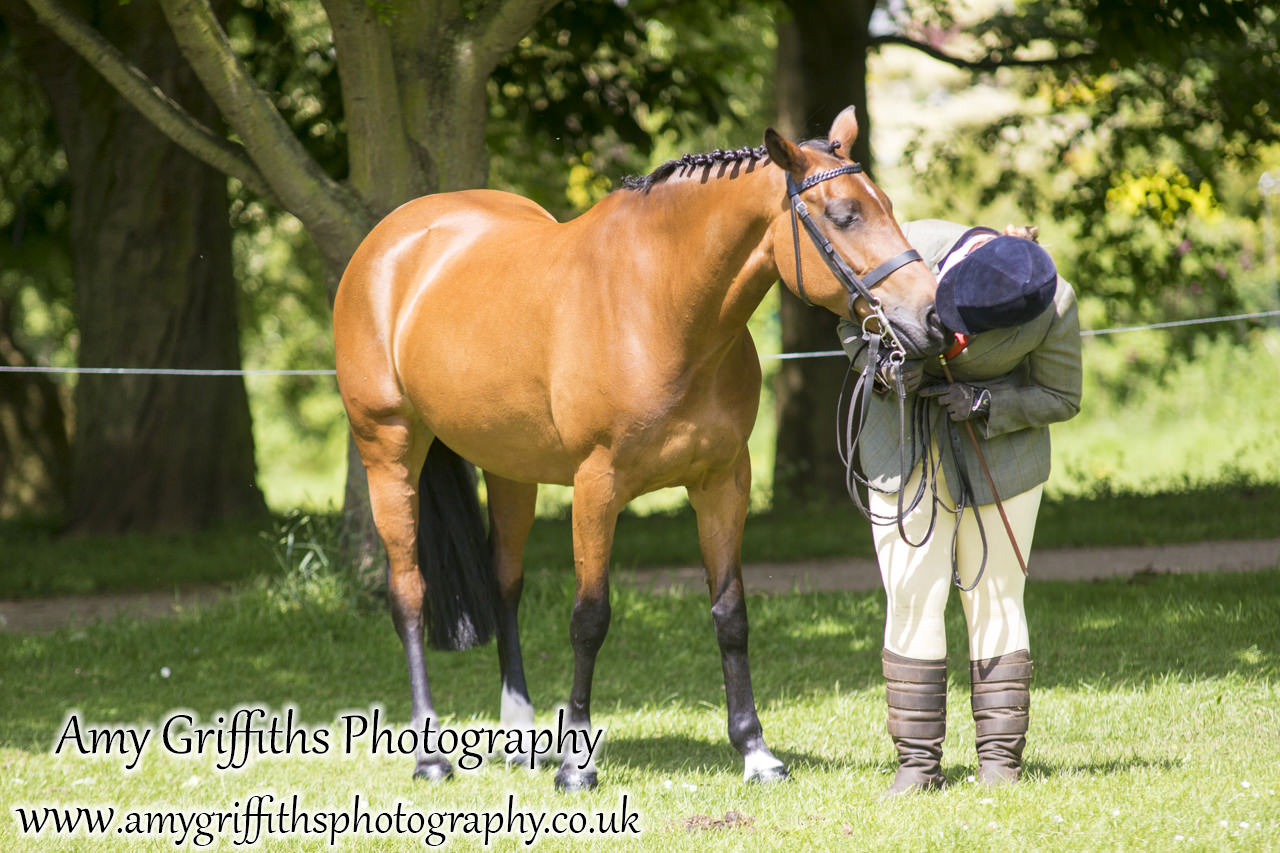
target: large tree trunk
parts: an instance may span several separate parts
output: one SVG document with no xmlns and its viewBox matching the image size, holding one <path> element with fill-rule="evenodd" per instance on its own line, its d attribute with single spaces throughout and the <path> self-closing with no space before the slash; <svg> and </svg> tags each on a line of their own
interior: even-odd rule
<svg viewBox="0 0 1280 853">
<path fill-rule="evenodd" d="M 778 129 L 793 139 L 824 136 L 834 116 L 851 103 L 857 108 L 860 131 L 854 150 L 846 154 L 870 167 L 869 126 L 866 110 L 866 59 L 869 21 L 875 0 L 787 0 L 792 18 L 778 23 Z M 844 499 L 844 472 L 836 453 L 834 416 L 838 394 L 849 363 L 843 358 L 785 360 L 775 377 L 777 431 L 773 489 L 774 502 Z M 808 307 L 784 288 L 779 309 L 783 352 L 823 351 L 837 348 L 834 317 L 824 310 Z"/>
<path fill-rule="evenodd" d="M 121 100 L 112 87 L 54 38 L 32 28 L 26 54 L 38 66 L 67 156 L 72 190 L 70 227 L 80 335 L 78 361 L 83 366 L 102 366 L 237 369 L 240 365 L 235 285 L 232 274 L 225 177 L 182 151 Z M 265 504 L 255 484 L 254 448 L 244 383 L 237 377 L 84 375 L 75 388 L 75 437 L 68 522 L 74 532 L 168 531 L 197 529 L 226 518 L 264 513 Z M 216 126 L 218 115 L 177 48 L 159 11 L 152 3 L 102 3 L 89 10 L 101 31 L 161 87 L 203 121 Z"/>
</svg>

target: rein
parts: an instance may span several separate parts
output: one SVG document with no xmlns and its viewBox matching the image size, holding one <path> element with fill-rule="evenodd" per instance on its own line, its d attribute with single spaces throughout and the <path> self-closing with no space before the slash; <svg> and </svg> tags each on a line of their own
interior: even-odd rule
<svg viewBox="0 0 1280 853">
<path fill-rule="evenodd" d="M 960 524 L 954 526 L 951 543 L 952 583 L 962 591 L 968 592 L 975 588 L 984 574 L 989 550 L 984 526 L 967 469 L 964 449 L 955 423 L 947 422 L 948 443 L 956 462 L 960 499 L 954 507 L 948 505 L 938 490 L 938 479 L 942 463 L 941 449 L 935 454 L 928 401 L 918 396 L 913 400 L 909 416 L 906 403 L 907 392 L 899 370 L 891 371 L 898 415 L 899 477 L 896 512 L 892 515 L 880 515 L 871 510 L 869 500 L 863 501 L 860 487 L 886 496 L 895 493 L 878 487 L 859 471 L 856 453 L 865 429 L 878 366 L 881 358 L 881 338 L 865 329 L 861 335 L 867 360 L 861 371 L 850 370 L 846 374 L 837 404 L 837 452 L 846 472 L 846 489 L 858 510 L 874 526 L 896 525 L 901 540 L 913 548 L 924 546 L 933 535 L 940 508 L 960 518 L 967 509 L 972 510 L 982 547 L 982 559 L 973 581 L 966 586 L 959 577 L 957 547 Z M 913 541 L 904 528 L 906 516 L 916 510 L 927 493 L 930 501 L 929 523 L 919 541 Z M 917 455 L 920 459 L 921 477 L 909 501 L 906 492 Z M 890 351 L 887 358 L 896 368 L 904 358 L 899 351 Z M 850 344 L 856 337 L 842 341 Z M 849 380 L 857 376 L 851 388 Z"/>
</svg>

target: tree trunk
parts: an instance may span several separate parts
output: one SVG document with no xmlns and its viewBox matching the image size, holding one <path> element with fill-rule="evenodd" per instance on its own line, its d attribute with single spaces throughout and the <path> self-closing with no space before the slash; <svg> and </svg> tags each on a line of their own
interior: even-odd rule
<svg viewBox="0 0 1280 853">
<path fill-rule="evenodd" d="M 70 225 L 80 339 L 78 361 L 83 366 L 237 369 L 240 365 L 235 285 L 232 274 L 225 177 L 182 151 L 127 105 L 101 77 L 45 32 L 33 29 L 26 54 L 39 68 L 66 153 L 71 186 Z M 266 507 L 256 484 L 250 417 L 243 381 L 237 377 L 83 375 L 75 386 L 75 436 L 68 521 L 73 532 L 170 531 L 199 529 L 223 519 L 263 513 Z M 100 31 L 167 92 L 203 121 L 216 126 L 217 114 L 177 48 L 159 11 L 151 3 L 111 4 L 91 8 Z"/>
<path fill-rule="evenodd" d="M 875 0 L 788 0 L 791 19 L 778 22 L 778 130 L 792 138 L 824 137 L 837 113 L 852 103 L 857 109 L 860 132 L 853 151 L 846 153 L 870 168 L 869 125 L 866 110 L 866 59 L 869 21 Z M 844 358 L 817 358 L 784 361 L 775 378 L 777 432 L 773 484 L 773 503 L 844 499 L 844 472 L 836 453 L 834 424 L 837 399 L 848 364 Z M 784 288 L 780 305 L 781 345 L 784 353 L 838 349 L 834 317 L 824 310 L 808 307 Z"/>
<path fill-rule="evenodd" d="M 0 377 L 0 518 L 26 515 L 53 516 L 63 511 L 68 488 L 70 464 L 70 449 L 63 395 L 54 379 L 42 374 L 20 375 Z M 0 366 L 30 366 L 35 362 L 22 348 L 14 334 L 12 314 L 0 297 Z"/>
</svg>

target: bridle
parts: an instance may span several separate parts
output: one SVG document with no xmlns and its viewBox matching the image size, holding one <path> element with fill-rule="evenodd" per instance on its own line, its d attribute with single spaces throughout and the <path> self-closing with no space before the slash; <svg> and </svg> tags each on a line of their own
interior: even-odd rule
<svg viewBox="0 0 1280 853">
<path fill-rule="evenodd" d="M 864 298 L 872 313 L 863 321 L 864 335 L 871 334 L 867 322 L 874 318 L 879 326 L 879 334 L 894 352 L 905 355 L 905 349 L 885 314 L 881 301 L 871 291 L 898 269 L 909 263 L 923 260 L 918 252 L 910 248 L 879 264 L 864 276 L 859 276 L 841 256 L 815 223 L 801 195 L 806 190 L 827 180 L 846 174 L 863 172 L 863 167 L 855 162 L 810 175 L 797 184 L 790 174 L 786 174 L 787 188 L 790 200 L 795 258 L 797 292 L 806 305 L 813 306 L 804 289 L 798 223 L 802 223 L 812 242 L 819 249 L 826 264 L 836 278 L 846 289 L 848 296 L 848 309 L 851 320 L 856 316 L 854 305 L 858 297 Z"/>
<path fill-rule="evenodd" d="M 802 224 L 833 274 L 847 290 L 850 320 L 855 317 L 854 302 L 861 296 L 872 311 L 861 323 L 867 361 L 861 373 L 854 371 L 847 373 L 837 406 L 837 450 L 846 469 L 846 487 L 857 508 L 874 525 L 896 524 L 901 540 L 917 548 L 932 536 L 941 502 L 936 483 L 942 459 L 933 455 L 926 405 L 918 397 L 909 415 L 905 406 L 907 394 L 899 372 L 894 371 L 894 393 L 898 407 L 900 476 L 895 517 L 877 516 L 859 495 L 859 487 L 880 491 L 857 471 L 856 448 L 863 434 L 882 346 L 887 349 L 886 360 L 900 366 L 906 358 L 906 351 L 886 315 L 881 302 L 871 291 L 895 271 L 909 263 L 924 260 L 916 250 L 909 248 L 876 266 L 864 276 L 859 276 L 840 255 L 817 226 L 800 195 L 809 188 L 840 175 L 863 172 L 861 164 L 851 163 L 808 176 L 797 184 L 788 172 L 786 179 L 792 217 L 797 292 L 806 305 L 812 306 L 803 286 L 798 222 Z M 987 540 L 980 516 L 972 506 L 982 544 L 982 560 L 974 580 L 967 586 L 960 581 L 956 553 L 959 524 L 955 525 L 951 544 L 953 584 L 965 591 L 973 590 L 984 574 L 987 557 Z M 905 528 L 905 518 L 925 499 L 926 492 L 930 492 L 931 509 L 928 527 L 918 542 L 913 542 Z M 960 516 L 968 507 L 968 496 L 974 494 L 963 468 L 958 440 L 953 438 L 953 449 L 963 481 L 963 497 L 957 506 L 946 510 Z M 922 473 L 913 496 L 906 497 L 911 465 L 918 452 L 921 458 Z M 879 328 L 873 331 L 868 324 L 874 319 Z M 848 380 L 856 375 L 852 389 Z"/>
</svg>

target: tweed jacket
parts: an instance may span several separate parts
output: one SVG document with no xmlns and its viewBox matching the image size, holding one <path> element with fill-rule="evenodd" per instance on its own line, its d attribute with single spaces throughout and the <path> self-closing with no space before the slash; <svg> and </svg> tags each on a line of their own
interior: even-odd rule
<svg viewBox="0 0 1280 853">
<path fill-rule="evenodd" d="M 1080 332 L 1074 290 L 1060 276 L 1053 304 L 1034 320 L 1017 327 L 991 330 L 973 336 L 964 351 L 947 362 L 956 380 L 987 389 L 991 395 L 989 417 L 971 420 L 1001 498 L 1012 497 L 1047 481 L 1050 471 L 1049 424 L 1067 420 L 1079 412 L 1082 380 Z M 880 491 L 897 492 L 901 475 L 898 404 L 895 394 L 873 394 L 858 452 L 864 475 Z M 947 429 L 961 429 L 964 463 L 979 506 L 995 502 L 961 424 L 953 424 L 940 404 L 929 401 L 928 416 L 934 445 L 939 449 L 952 501 L 959 501 L 961 484 Z M 939 220 L 921 220 L 902 224 L 904 234 L 934 271 L 970 226 Z M 865 347 L 858 327 L 842 319 L 837 332 L 856 370 L 866 363 Z M 945 381 L 937 359 L 926 359 L 923 387 Z M 918 395 L 908 394 L 906 411 L 910 413 Z M 919 462 L 918 458 L 908 460 L 908 470 L 914 471 Z"/>
</svg>

